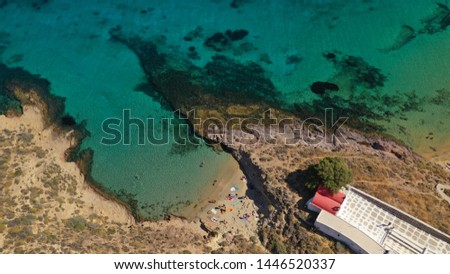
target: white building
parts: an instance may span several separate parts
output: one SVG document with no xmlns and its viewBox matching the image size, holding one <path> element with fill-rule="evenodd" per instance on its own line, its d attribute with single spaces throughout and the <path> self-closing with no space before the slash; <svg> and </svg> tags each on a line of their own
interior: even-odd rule
<svg viewBox="0 0 450 274">
<path fill-rule="evenodd" d="M 353 187 L 349 187 L 345 193 L 331 194 L 319 189 L 314 198 L 308 202 L 308 208 L 314 211 L 321 211 L 314 224 L 318 230 L 344 243 L 357 253 L 393 253 L 410 254 L 427 253 L 450 254 L 450 236 L 430 226 L 416 218 L 388 204 Z"/>
</svg>

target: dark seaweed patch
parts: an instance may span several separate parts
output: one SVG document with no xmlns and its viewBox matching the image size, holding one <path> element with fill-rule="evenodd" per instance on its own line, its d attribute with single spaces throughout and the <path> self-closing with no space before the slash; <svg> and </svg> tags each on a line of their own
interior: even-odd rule
<svg viewBox="0 0 450 274">
<path fill-rule="evenodd" d="M 213 49 L 216 51 L 220 52 L 229 49 L 231 46 L 231 40 L 226 37 L 223 33 L 215 33 L 215 34 L 208 38 L 206 40 L 204 43 L 205 46 Z"/>
<path fill-rule="evenodd" d="M 381 71 L 381 70 L 369 64 L 362 58 L 348 55 L 341 55 L 337 56 L 334 52 L 335 56 L 334 58 L 328 58 L 334 65 L 339 75 L 344 75 L 351 78 L 354 85 L 357 86 L 369 89 L 373 89 L 384 86 L 384 82 L 388 79 Z"/>
<path fill-rule="evenodd" d="M 338 85 L 334 84 L 335 83 L 323 82 L 317 81 L 312 84 L 311 87 L 310 86 L 312 92 L 319 95 L 323 95 L 326 91 L 338 91 L 339 89 Z"/>
<path fill-rule="evenodd" d="M 246 42 L 239 45 L 239 46 L 234 48 L 233 50 L 233 54 L 234 56 L 238 56 L 242 55 L 246 53 L 257 49 L 253 44 L 249 42 Z"/>
<path fill-rule="evenodd" d="M 226 31 L 225 34 L 231 41 L 236 41 L 241 40 L 247 36 L 250 33 L 246 30 L 240 29 L 242 30 L 237 30 L 233 31 L 229 30 Z"/>
<path fill-rule="evenodd" d="M 12 55 L 8 60 L 7 63 L 12 64 L 17 63 L 23 60 L 23 56 L 25 55 L 22 54 L 16 54 Z"/>
<path fill-rule="evenodd" d="M 242 4 L 246 2 L 245 0 L 233 0 L 232 2 L 231 0 L 230 7 L 235 9 L 239 8 Z"/>
<path fill-rule="evenodd" d="M 241 30 L 243 29 L 239 30 L 233 30 L 235 31 L 229 30 L 225 31 L 225 33 L 218 32 L 214 34 L 205 40 L 204 45 L 218 52 L 224 51 L 232 48 L 232 43 L 243 39 L 247 36 L 249 32 L 246 30 Z M 248 44 L 247 46 L 243 46 L 248 48 Z M 241 44 L 241 48 L 243 44 Z M 254 48 L 254 46 L 251 47 Z"/>
<path fill-rule="evenodd" d="M 188 109 L 198 106 L 204 106 L 217 108 L 231 104 L 244 104 L 248 103 L 261 104 L 275 104 L 279 94 L 261 66 L 253 62 L 243 63 L 221 55 L 216 55 L 203 67 L 199 67 L 177 56 L 167 56 L 159 52 L 152 41 L 144 41 L 135 36 L 130 37 L 120 34 L 120 30 L 112 32 L 111 38 L 128 46 L 138 57 L 153 87 L 152 95 L 156 95 L 154 91 L 166 100 L 173 109 L 184 108 Z"/>
<path fill-rule="evenodd" d="M 302 60 L 302 58 L 300 56 L 296 55 L 290 55 L 286 57 L 286 62 L 284 62 L 288 65 L 292 65 L 299 64 Z"/>
<path fill-rule="evenodd" d="M 6 7 L 8 3 L 8 0 L 4 0 L 0 1 L 0 9 Z"/>
<path fill-rule="evenodd" d="M 331 52 L 329 53 L 325 53 L 324 56 L 325 57 L 328 59 L 332 59 L 336 58 L 336 54 Z"/>
<path fill-rule="evenodd" d="M 207 63 L 205 67 L 207 75 L 210 76 L 210 82 L 212 82 L 216 89 L 220 91 L 231 91 L 237 95 L 243 95 L 244 91 L 248 96 L 257 95 L 257 97 L 266 101 L 268 100 L 272 100 L 271 96 L 273 96 L 277 93 L 275 87 L 271 81 L 266 75 L 262 67 L 254 62 L 250 62 L 243 64 L 230 58 L 220 55 L 214 55 L 212 61 Z"/>
<path fill-rule="evenodd" d="M 415 31 L 412 27 L 407 25 L 403 25 L 394 42 L 391 46 L 386 49 L 385 49 L 381 51 L 387 52 L 394 51 L 399 49 L 413 40 L 417 35 Z"/>
<path fill-rule="evenodd" d="M 436 90 L 436 95 L 431 98 L 430 101 L 432 104 L 446 106 L 450 106 L 450 91 L 446 89 L 439 89 L 441 90 Z"/>
<path fill-rule="evenodd" d="M 259 61 L 267 64 L 272 64 L 272 62 L 269 55 L 266 53 L 261 53 L 259 57 Z"/>
<path fill-rule="evenodd" d="M 188 51 L 187 55 L 190 59 L 195 60 L 199 60 L 201 58 L 197 51 L 196 52 L 196 48 L 194 46 L 190 46 L 188 49 Z"/>
<path fill-rule="evenodd" d="M 422 30 L 419 31 L 422 33 L 433 34 L 444 31 L 447 29 L 450 24 L 450 10 L 447 5 L 446 5 L 442 3 L 436 3 L 437 6 L 434 11 L 431 15 L 423 19 L 422 18 L 422 23 L 424 26 Z"/>
<path fill-rule="evenodd" d="M 197 26 L 195 29 L 189 32 L 185 35 L 183 39 L 186 41 L 192 41 L 196 39 L 204 37 L 203 36 L 203 28 L 201 26 Z"/>
<path fill-rule="evenodd" d="M 47 0 L 36 0 L 31 3 L 32 10 L 33 9 L 37 11 L 41 10 L 42 8 L 43 7 L 49 3 L 51 1 Z"/>
</svg>

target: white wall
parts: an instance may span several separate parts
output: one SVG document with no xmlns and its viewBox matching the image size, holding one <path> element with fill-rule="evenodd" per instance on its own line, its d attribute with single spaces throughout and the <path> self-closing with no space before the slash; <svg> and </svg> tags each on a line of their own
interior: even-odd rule
<svg viewBox="0 0 450 274">
<path fill-rule="evenodd" d="M 358 253 L 363 254 L 367 254 L 369 253 L 355 243 L 350 239 L 334 230 L 325 225 L 321 223 L 316 221 L 315 223 L 315 227 L 320 231 L 329 236 L 345 244 L 346 245 L 355 252 Z"/>
</svg>

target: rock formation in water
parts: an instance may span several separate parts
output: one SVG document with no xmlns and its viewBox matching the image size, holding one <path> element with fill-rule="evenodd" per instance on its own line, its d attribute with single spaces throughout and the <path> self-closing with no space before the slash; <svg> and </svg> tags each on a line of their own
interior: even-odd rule
<svg viewBox="0 0 450 274">
<path fill-rule="evenodd" d="M 216 55 L 202 67 L 197 66 L 187 60 L 161 52 L 153 41 L 145 41 L 135 36 L 126 36 L 118 29 L 113 29 L 111 33 L 112 40 L 125 44 L 138 56 L 143 68 L 153 89 L 146 89 L 147 94 L 153 97 L 166 102 L 174 109 L 179 109 L 185 114 L 190 110 L 195 109 L 198 115 L 202 117 L 212 117 L 224 121 L 229 118 L 238 116 L 247 117 L 259 117 L 267 108 L 278 106 L 279 93 L 261 66 L 253 62 L 243 63 L 222 55 Z"/>
<path fill-rule="evenodd" d="M 249 119 L 253 122 L 252 127 L 238 129 L 226 128 L 212 132 L 195 126 L 195 121 L 191 120 L 195 130 L 207 140 L 221 143 L 238 160 L 250 183 L 249 188 L 255 188 L 259 193 L 257 199 L 264 211 L 259 230 L 260 240 L 268 249 L 274 252 L 282 250 L 293 253 L 310 252 L 340 252 L 335 243 L 310 231 L 313 216 L 304 209 L 305 203 L 313 195 L 303 186 L 302 177 L 307 167 L 325 156 L 341 156 L 352 168 L 355 175 L 354 185 L 424 220 L 442 230 L 448 232 L 450 228 L 442 217 L 449 214 L 448 208 L 434 196 L 434 184 L 448 181 L 450 177 L 444 170 L 428 162 L 391 138 L 376 134 L 368 134 L 344 126 L 338 130 L 318 127 L 312 129 L 292 112 L 283 111 L 277 99 L 278 93 L 260 66 L 252 63 L 242 64 L 224 56 L 217 55 L 204 67 L 198 67 L 177 57 L 162 53 L 153 43 L 115 31 L 110 33 L 114 41 L 123 43 L 136 53 L 155 91 L 175 109 L 180 109 L 190 119 L 189 110 L 196 109 L 197 118 L 215 118 L 220 121 L 236 118 Z M 376 89 L 383 86 L 386 78 L 380 70 L 370 65 L 361 58 L 334 53 L 324 55 L 336 66 L 338 76 L 350 80 L 354 92 L 359 92 L 363 89 Z M 342 97 L 332 97 L 325 93 L 320 101 L 315 102 L 315 107 L 328 107 L 348 103 L 344 108 L 376 119 L 378 114 L 362 103 L 347 101 Z M 284 120 L 284 124 L 273 127 L 270 136 L 265 133 L 274 120 Z M 433 210 L 429 210 L 424 204 L 415 204 L 411 208 L 411 199 L 427 201 L 427 205 L 433 205 Z M 262 121 L 263 112 L 269 108 L 273 108 L 267 117 L 271 122 Z M 296 114 L 306 110 L 303 105 L 298 107 Z M 329 141 L 313 142 L 322 137 Z M 417 191 L 411 196 L 406 189 Z M 228 132 L 233 132 L 233 138 L 227 138 Z M 241 142 L 252 137 L 251 142 Z M 299 141 L 287 145 L 292 140 Z"/>
</svg>

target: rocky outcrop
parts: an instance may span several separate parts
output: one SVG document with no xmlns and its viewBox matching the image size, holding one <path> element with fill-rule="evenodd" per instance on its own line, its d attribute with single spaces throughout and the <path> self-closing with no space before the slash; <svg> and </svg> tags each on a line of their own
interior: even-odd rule
<svg viewBox="0 0 450 274">
<path fill-rule="evenodd" d="M 417 155 L 413 151 L 390 136 L 364 133 L 365 127 L 323 128 L 304 121 L 298 113 L 306 109 L 300 105 L 296 111 L 283 110 L 277 99 L 278 93 L 259 65 L 243 64 L 222 56 L 217 56 L 204 67 L 197 67 L 190 63 L 160 52 L 155 44 L 138 38 L 125 36 L 119 31 L 113 31 L 112 40 L 123 43 L 136 53 L 156 93 L 160 96 L 174 109 L 178 109 L 188 118 L 196 132 L 210 142 L 219 143 L 237 159 L 246 175 L 252 176 L 253 187 L 259 189 L 264 205 L 264 217 L 259 228 L 260 239 L 269 251 L 308 252 L 341 252 L 334 242 L 310 231 L 313 215 L 304 208 L 306 202 L 313 194 L 304 186 L 304 173 L 308 166 L 327 156 L 338 156 L 343 158 L 354 171 L 357 187 L 365 186 L 366 191 L 412 214 L 425 214 L 428 222 L 445 231 L 450 231 L 441 216 L 449 214 L 432 198 L 435 183 L 444 183 L 450 181 L 449 175 Z M 378 69 L 371 66 L 362 59 L 334 52 L 325 55 L 337 68 L 338 72 L 364 88 L 374 89 L 384 85 L 385 76 Z M 418 206 L 413 209 L 407 206 L 412 197 L 399 195 L 399 189 L 406 188 L 419 193 L 417 199 L 431 199 L 436 206 L 431 212 L 424 207 Z M 324 94 L 320 106 L 337 99 Z M 230 120 L 239 120 L 241 127 L 227 126 Z M 199 124 L 197 120 L 208 120 L 212 123 Z M 383 185 L 382 192 L 371 184 Z M 376 115 L 365 109 L 360 109 L 367 115 Z"/>
</svg>

